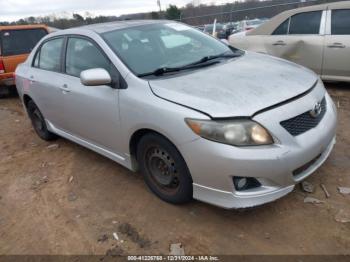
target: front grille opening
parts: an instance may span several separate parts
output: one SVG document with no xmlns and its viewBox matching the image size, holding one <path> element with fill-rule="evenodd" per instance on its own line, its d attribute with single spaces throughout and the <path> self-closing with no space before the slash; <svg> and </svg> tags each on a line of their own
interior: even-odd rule
<svg viewBox="0 0 350 262">
<path fill-rule="evenodd" d="M 304 133 L 317 126 L 323 118 L 327 110 L 327 106 L 326 99 L 325 97 L 321 102 L 321 113 L 316 117 L 312 117 L 309 111 L 290 119 L 283 121 L 280 123 L 291 135 L 296 136 L 300 135 Z"/>
<path fill-rule="evenodd" d="M 322 154 L 319 154 L 317 157 L 300 167 L 294 170 L 293 172 L 293 176 L 296 177 L 300 176 L 301 175 L 317 162 L 319 158 L 320 158 Z"/>
</svg>

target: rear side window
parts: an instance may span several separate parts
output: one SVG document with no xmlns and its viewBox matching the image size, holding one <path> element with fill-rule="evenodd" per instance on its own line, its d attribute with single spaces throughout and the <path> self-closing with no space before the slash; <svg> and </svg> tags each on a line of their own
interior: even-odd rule
<svg viewBox="0 0 350 262">
<path fill-rule="evenodd" d="M 42 69 L 52 71 L 56 71 L 56 72 L 60 71 L 61 63 L 61 53 L 64 41 L 63 38 L 58 38 L 56 39 L 50 40 L 44 43 L 39 50 L 36 55 L 33 66 Z"/>
<path fill-rule="evenodd" d="M 23 29 L 21 30 L 5 30 L 0 32 L 1 44 L 2 55 L 5 56 L 17 55 L 30 53 L 35 46 L 48 32 L 44 29 Z"/>
<path fill-rule="evenodd" d="M 345 9 L 343 10 L 332 10 L 332 21 L 331 25 L 332 35 L 350 35 L 350 9 Z"/>
<path fill-rule="evenodd" d="M 273 33 L 273 35 L 284 35 L 288 34 L 288 29 L 289 21 L 289 17 L 288 19 L 278 26 Z"/>
<path fill-rule="evenodd" d="M 106 69 L 109 73 L 111 70 L 111 63 L 95 45 L 90 41 L 85 39 L 79 38 L 69 38 L 67 47 L 66 62 L 66 73 L 73 76 L 79 77 L 81 72 L 85 70 L 96 68 L 101 68 Z"/>
<path fill-rule="evenodd" d="M 289 30 L 289 34 L 319 34 L 321 18 L 322 16 L 322 11 L 314 11 L 312 12 L 308 12 L 297 14 L 291 17 L 290 25 Z"/>
</svg>

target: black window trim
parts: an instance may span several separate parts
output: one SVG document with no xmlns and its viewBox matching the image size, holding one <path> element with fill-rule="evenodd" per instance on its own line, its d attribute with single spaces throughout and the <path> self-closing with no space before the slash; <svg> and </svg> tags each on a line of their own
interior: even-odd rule
<svg viewBox="0 0 350 262">
<path fill-rule="evenodd" d="M 112 77 L 112 81 L 111 88 L 118 89 L 125 89 L 128 87 L 127 83 L 115 65 L 100 46 L 94 39 L 85 35 L 75 34 L 66 34 L 62 35 L 54 36 L 44 40 L 38 47 L 31 63 L 31 67 L 42 70 L 52 72 L 58 73 L 72 77 L 79 78 L 79 77 L 71 75 L 66 72 L 66 59 L 68 42 L 69 38 L 77 38 L 84 39 L 91 42 L 95 47 L 99 49 L 104 57 L 110 62 L 111 66 L 115 71 L 118 75 L 119 81 L 119 86 L 115 81 L 117 80 Z M 46 43 L 53 40 L 63 38 L 63 42 L 61 51 L 60 56 L 60 70 L 58 71 L 43 69 L 39 67 L 34 66 L 37 55 L 40 54 L 42 46 Z"/>
<path fill-rule="evenodd" d="M 63 49 L 61 69 L 63 74 L 73 77 L 78 78 L 77 76 L 71 75 L 66 72 L 66 61 L 68 44 L 69 38 L 76 38 L 85 40 L 91 42 L 101 53 L 107 60 L 111 64 L 111 68 L 118 74 L 119 82 L 119 86 L 116 82 L 115 76 L 111 75 L 112 81 L 111 85 L 110 83 L 111 88 L 118 89 L 126 89 L 127 87 L 127 83 L 120 73 L 116 66 L 97 42 L 93 39 L 92 38 L 85 35 L 75 34 L 68 34 L 63 36 L 65 36 L 64 50 Z M 111 74 L 111 71 L 107 73 Z"/>
<path fill-rule="evenodd" d="M 57 73 L 61 73 L 62 75 L 62 54 L 64 50 L 65 40 L 64 36 L 54 36 L 56 37 L 51 37 L 47 39 L 44 40 L 38 47 L 31 63 L 31 67 L 34 68 L 45 71 Z M 39 57 L 39 65 L 37 68 L 35 65 L 35 61 L 37 57 L 41 52 L 42 46 L 48 42 L 55 40 L 57 40 L 58 39 L 63 39 L 63 42 L 60 53 L 60 68 L 57 72 L 57 70 L 52 70 L 40 68 L 40 56 Z"/>
<path fill-rule="evenodd" d="M 88 37 L 81 35 L 66 35 L 65 47 L 64 52 L 62 67 L 62 72 L 70 76 L 79 78 L 79 77 L 67 73 L 66 70 L 66 60 L 67 56 L 68 46 L 69 39 L 73 38 L 74 39 L 82 39 L 87 41 L 93 44 L 101 53 L 110 64 L 118 71 L 112 62 L 109 58 L 105 53 L 102 48 L 98 45 L 98 43 L 89 37 Z"/>
<path fill-rule="evenodd" d="M 4 56 L 2 54 L 3 46 L 2 46 L 3 44 L 2 41 L 3 43 L 2 38 L 2 32 L 1 34 L 2 30 L 0 30 L 0 56 Z"/>
</svg>

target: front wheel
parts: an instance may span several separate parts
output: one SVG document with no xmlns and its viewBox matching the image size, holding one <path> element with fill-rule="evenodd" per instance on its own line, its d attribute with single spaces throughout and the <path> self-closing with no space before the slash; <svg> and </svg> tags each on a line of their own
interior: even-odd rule
<svg viewBox="0 0 350 262">
<path fill-rule="evenodd" d="M 192 179 L 186 164 L 181 155 L 173 144 L 162 136 L 155 134 L 148 134 L 141 138 L 137 148 L 137 159 L 145 181 L 148 186 L 158 197 L 167 202 L 175 204 L 180 204 L 188 202 L 192 200 L 193 192 Z"/>
</svg>

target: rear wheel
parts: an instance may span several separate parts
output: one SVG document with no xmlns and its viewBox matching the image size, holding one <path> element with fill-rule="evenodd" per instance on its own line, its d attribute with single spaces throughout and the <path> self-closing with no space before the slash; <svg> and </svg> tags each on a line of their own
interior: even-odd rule
<svg viewBox="0 0 350 262">
<path fill-rule="evenodd" d="M 167 202 L 178 204 L 189 202 L 192 198 L 193 192 L 192 183 L 192 179 L 186 164 L 180 153 L 178 151 L 175 146 L 162 136 L 155 134 L 148 134 L 141 138 L 137 148 L 137 158 L 146 183 L 148 186 L 158 197 Z"/>
<path fill-rule="evenodd" d="M 57 137 L 58 136 L 50 132 L 47 128 L 45 120 L 42 114 L 34 102 L 32 100 L 28 102 L 27 107 L 28 114 L 31 120 L 34 129 L 40 138 L 46 141 L 50 141 L 56 139 Z"/>
</svg>

